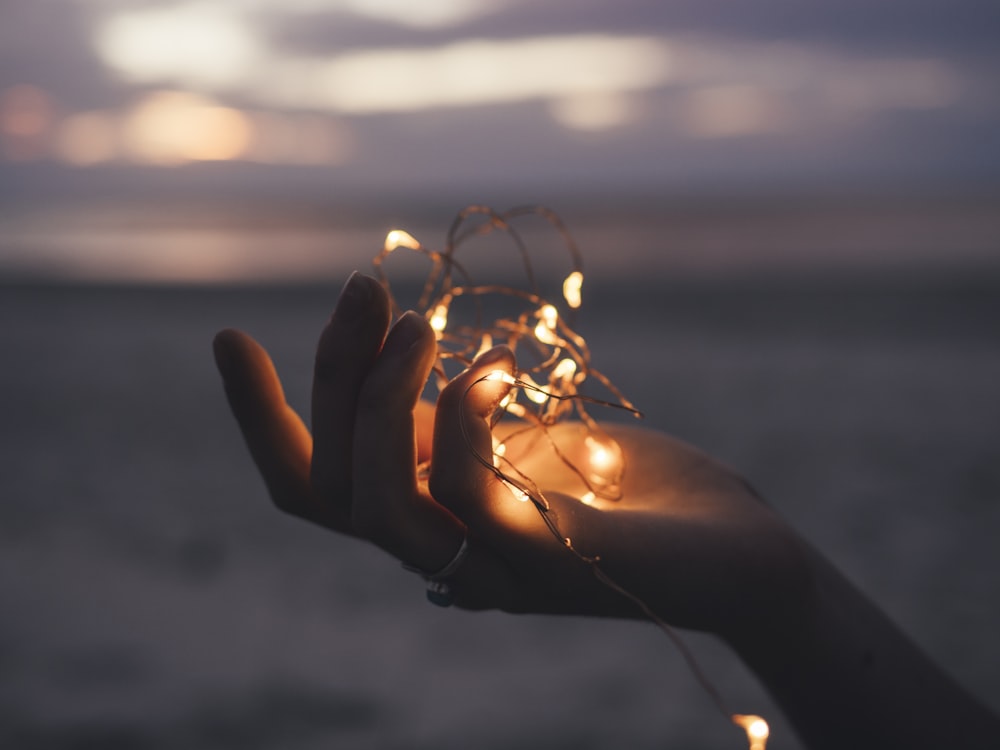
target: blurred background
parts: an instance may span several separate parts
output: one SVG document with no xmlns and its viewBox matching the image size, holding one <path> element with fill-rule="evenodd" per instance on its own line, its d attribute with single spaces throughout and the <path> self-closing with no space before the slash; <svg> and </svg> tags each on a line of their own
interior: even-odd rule
<svg viewBox="0 0 1000 750">
<path fill-rule="evenodd" d="M 588 273 L 580 325 L 601 368 L 648 414 L 648 424 L 696 443 L 744 472 L 783 514 L 880 604 L 935 658 L 994 709 L 1000 708 L 1000 577 L 1000 209 L 1000 7 L 976 0 L 837 4 L 522 0 L 258 0 L 234 1 L 6 0 L 0 3 L 0 486 L 0 745 L 27 748 L 284 748 L 743 747 L 741 735 L 718 716 L 663 637 L 644 626 L 431 611 L 417 583 L 370 548 L 305 527 L 271 510 L 226 409 L 208 351 L 212 333 L 227 324 L 247 329 L 272 349 L 294 405 L 307 408 L 311 348 L 348 272 L 369 267 L 387 229 L 401 227 L 439 248 L 452 217 L 465 204 L 546 204 L 561 214 L 581 248 Z M 766 695 L 729 652 L 707 637 L 690 640 L 735 708 L 771 718 L 775 749 L 799 747 Z M 538 227 L 529 233 L 543 272 L 564 272 Z M 475 260 L 486 279 L 510 273 L 501 248 Z M 418 270 L 400 266 L 404 286 Z"/>
</svg>

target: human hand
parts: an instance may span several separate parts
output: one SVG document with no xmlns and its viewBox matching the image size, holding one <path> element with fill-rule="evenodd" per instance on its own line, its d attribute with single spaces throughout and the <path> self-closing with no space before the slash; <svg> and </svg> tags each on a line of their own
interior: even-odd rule
<svg viewBox="0 0 1000 750">
<path fill-rule="evenodd" d="M 274 502 L 283 510 L 336 531 L 370 540 L 408 565 L 432 572 L 444 568 L 468 537 L 468 556 L 448 580 L 458 606 L 472 609 L 497 608 L 509 611 L 625 616 L 640 615 L 634 603 L 595 577 L 594 557 L 600 570 L 671 623 L 726 634 L 730 629 L 762 622 L 775 606 L 794 600 L 805 581 L 805 566 L 797 538 L 739 477 L 689 446 L 653 431 L 621 427 L 606 428 L 622 448 L 626 463 L 622 501 L 580 504 L 581 484 L 544 440 L 529 447 L 523 437 L 509 439 L 507 457 L 542 490 L 550 508 L 548 518 L 579 554 L 575 554 L 553 534 L 533 503 L 520 503 L 483 458 L 493 455 L 489 418 L 508 386 L 483 377 L 493 370 L 514 371 L 513 355 L 503 347 L 489 351 L 447 385 L 434 407 L 419 400 L 437 350 L 433 332 L 423 317 L 409 312 L 392 326 L 388 296 L 375 280 L 355 274 L 349 282 L 318 344 L 312 399 L 312 435 L 285 402 L 280 383 L 265 350 L 245 334 L 227 329 L 215 337 L 216 358 L 233 412 Z M 581 440 L 580 424 L 562 423 L 548 429 L 552 440 L 563 447 Z M 425 480 L 416 469 L 427 460 L 431 469 Z"/>
</svg>

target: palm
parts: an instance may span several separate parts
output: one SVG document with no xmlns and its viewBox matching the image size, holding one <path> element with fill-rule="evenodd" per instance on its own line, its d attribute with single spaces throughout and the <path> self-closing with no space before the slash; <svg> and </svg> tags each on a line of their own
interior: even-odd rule
<svg viewBox="0 0 1000 750">
<path fill-rule="evenodd" d="M 625 464 L 622 500 L 586 506 L 578 500 L 586 488 L 550 448 L 521 451 L 512 439 L 508 458 L 541 489 L 552 510 L 542 515 L 533 503 L 519 503 L 491 467 L 493 437 L 488 421 L 506 387 L 483 379 L 492 369 L 514 370 L 513 356 L 503 348 L 492 350 L 452 381 L 433 406 L 418 400 L 437 352 L 434 334 L 422 316 L 405 315 L 392 327 L 385 291 L 373 280 L 355 276 L 319 341 L 313 390 L 312 435 L 285 402 L 279 380 L 265 351 L 245 334 L 229 330 L 216 337 L 216 355 L 232 408 L 274 501 L 282 509 L 335 530 L 372 541 L 402 561 L 431 572 L 443 569 L 467 536 L 469 557 L 450 579 L 459 606 L 523 611 L 635 616 L 635 605 L 599 582 L 595 572 L 607 575 L 674 623 L 722 632 L 739 616 L 760 609 L 759 603 L 786 597 L 802 566 L 798 541 L 740 478 L 688 446 L 655 432 L 621 427 L 607 428 L 622 448 Z M 549 429 L 558 443 L 580 441 L 580 425 L 566 422 Z M 599 557 L 598 570 L 583 559 Z M 430 468 L 425 481 L 420 464 Z"/>
<path fill-rule="evenodd" d="M 550 516 L 560 537 L 569 537 L 574 550 L 589 558 L 599 557 L 599 570 L 656 610 L 659 615 L 679 625 L 718 631 L 762 606 L 785 598 L 790 588 L 798 586 L 799 548 L 795 537 L 739 476 L 685 443 L 651 430 L 616 425 L 604 427 L 622 449 L 625 459 L 621 499 L 585 505 L 578 500 L 586 487 L 544 439 L 508 438 L 508 456 L 513 466 L 537 485 L 552 508 Z M 635 606 L 600 582 L 591 566 L 572 554 L 541 519 L 538 509 L 530 503 L 518 503 L 505 487 L 494 490 L 500 499 L 492 505 L 494 517 L 479 521 L 488 540 L 522 576 L 530 608 L 553 612 L 637 615 Z M 564 456 L 587 432 L 580 423 L 560 423 L 547 431 Z M 518 441 L 526 443 L 519 452 Z"/>
</svg>

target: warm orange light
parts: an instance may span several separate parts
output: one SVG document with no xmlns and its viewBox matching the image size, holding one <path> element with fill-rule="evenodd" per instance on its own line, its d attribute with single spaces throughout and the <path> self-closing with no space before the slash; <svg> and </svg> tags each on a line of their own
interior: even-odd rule
<svg viewBox="0 0 1000 750">
<path fill-rule="evenodd" d="M 521 418 L 526 416 L 527 412 L 524 406 L 516 402 L 510 402 L 505 408 L 506 412 L 516 417 Z"/>
<path fill-rule="evenodd" d="M 382 267 L 386 257 L 398 247 L 413 249 L 432 264 L 419 305 L 438 340 L 438 389 L 447 384 L 446 367 L 458 364 L 469 365 L 499 342 L 514 350 L 522 339 L 529 339 L 534 355 L 541 357 L 530 367 L 512 372 L 499 368 L 485 374 L 481 380 L 498 381 L 506 387 L 497 388 L 496 420 L 505 414 L 531 423 L 521 431 L 546 430 L 572 411 L 578 413 L 590 438 L 577 432 L 572 442 L 558 448 L 562 459 L 584 486 L 578 490 L 584 504 L 620 499 L 625 460 L 621 448 L 585 413 L 584 402 L 617 406 L 639 415 L 606 378 L 590 367 L 586 342 L 561 317 L 562 311 L 579 306 L 582 281 L 578 251 L 560 221 L 548 209 L 513 209 L 508 217 L 483 206 L 469 206 L 461 213 L 449 233 L 448 245 L 442 253 L 425 248 L 410 234 L 397 228 L 386 234 L 383 250 L 373 261 L 378 275 L 387 288 L 389 284 Z M 465 238 L 508 226 L 508 220 L 531 212 L 549 221 L 565 240 L 574 268 L 562 282 L 566 306 L 557 307 L 538 294 L 500 285 L 479 286 L 472 281 L 465 267 L 454 262 L 453 255 Z M 488 295 L 499 295 L 530 304 L 519 312 L 485 325 L 478 298 Z M 492 462 L 498 477 L 512 485 L 511 493 L 520 500 L 530 499 L 517 487 L 534 487 L 525 475 L 526 485 L 505 475 L 499 467 L 510 465 L 502 444 L 494 442 L 492 455 L 480 457 L 484 463 Z M 461 298 L 477 304 L 475 327 L 452 320 L 452 301 Z M 604 401 L 579 393 L 578 388 L 592 374 L 615 395 L 616 401 Z M 478 221 L 478 217 L 491 217 L 491 221 L 468 233 L 461 225 L 465 221 Z M 533 276 L 527 252 L 522 253 L 528 275 Z M 454 314 L 460 315 L 468 306 L 459 305 Z M 462 285 L 455 285 L 455 277 L 463 277 Z"/>
<path fill-rule="evenodd" d="M 404 230 L 393 229 L 386 236 L 384 244 L 384 251 L 388 253 L 400 247 L 405 247 L 409 249 L 416 250 L 420 249 L 421 245 L 414 237 Z"/>
<path fill-rule="evenodd" d="M 523 373 L 520 377 L 521 381 L 527 386 L 524 391 L 527 398 L 537 404 L 543 404 L 549 399 L 549 394 L 534 381 L 529 374 Z"/>
<path fill-rule="evenodd" d="M 558 320 L 558 313 L 555 307 L 548 303 L 540 308 L 537 314 L 539 318 L 539 322 L 534 329 L 535 336 L 540 342 L 551 345 L 557 345 L 559 340 L 555 333 Z"/>
<path fill-rule="evenodd" d="M 247 151 L 253 138 L 252 123 L 243 113 L 234 109 L 215 105 L 210 99 L 192 93 L 177 91 L 159 91 L 148 95 L 134 108 L 125 121 L 124 134 L 127 147 L 136 161 L 162 166 L 181 164 L 192 161 L 218 161 L 238 158 Z"/>
<path fill-rule="evenodd" d="M 185 150 L 184 157 L 197 161 L 225 161 L 235 159 L 243 155 L 250 145 L 252 134 L 252 126 L 248 118 L 238 110 L 229 107 L 213 106 L 204 108 L 195 114 L 191 125 L 192 133 L 199 132 L 200 138 L 192 137 Z"/>
<path fill-rule="evenodd" d="M 746 732 L 749 743 L 749 750 L 766 750 L 766 743 L 769 736 L 769 727 L 766 721 L 759 716 L 753 715 L 744 715 L 736 714 L 731 717 L 733 723 L 743 728 Z"/>
<path fill-rule="evenodd" d="M 447 326 L 448 316 L 448 308 L 446 304 L 440 303 L 435 308 L 430 319 L 430 325 L 434 332 L 439 340 L 443 332 Z"/>
<path fill-rule="evenodd" d="M 587 452 L 587 460 L 588 464 L 587 479 L 594 493 L 604 499 L 619 499 L 621 492 L 621 481 L 624 468 L 624 460 L 621 449 L 617 442 L 604 435 L 598 438 L 588 434 L 584 440 L 584 446 Z"/>
<path fill-rule="evenodd" d="M 610 452 L 602 446 L 597 445 L 591 448 L 590 459 L 591 465 L 594 469 L 599 470 L 606 469 L 610 464 L 612 460 Z M 588 437 L 588 442 L 597 442 Z"/>
<path fill-rule="evenodd" d="M 506 444 L 500 441 L 494 436 L 492 437 L 493 453 L 493 463 L 494 467 L 499 468 L 506 451 Z"/>
<path fill-rule="evenodd" d="M 510 374 L 502 370 L 493 370 L 485 376 L 484 380 L 495 381 L 501 381 L 509 385 L 517 384 L 515 378 Z"/>
<path fill-rule="evenodd" d="M 479 347 L 475 356 L 477 358 L 486 352 L 493 348 L 493 338 L 489 333 L 485 333 L 482 337 Z"/>
<path fill-rule="evenodd" d="M 576 373 L 577 367 L 576 363 L 574 360 L 567 358 L 563 358 L 552 371 L 551 380 L 556 382 L 571 377 Z"/>
<path fill-rule="evenodd" d="M 532 498 L 523 490 L 512 483 L 504 480 L 505 485 L 511 493 L 514 498 L 522 502 L 527 502 Z"/>
<path fill-rule="evenodd" d="M 574 309 L 578 308 L 582 305 L 581 290 L 583 279 L 583 274 L 579 271 L 573 271 L 565 280 L 563 286 L 563 294 L 569 306 Z"/>
</svg>

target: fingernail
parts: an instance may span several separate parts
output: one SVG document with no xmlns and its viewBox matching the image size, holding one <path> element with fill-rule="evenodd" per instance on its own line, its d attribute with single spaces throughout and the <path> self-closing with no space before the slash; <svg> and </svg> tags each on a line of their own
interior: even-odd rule
<svg viewBox="0 0 1000 750">
<path fill-rule="evenodd" d="M 370 295 L 369 281 L 355 270 L 349 278 L 341 292 L 335 311 L 335 317 L 345 322 L 352 322 L 358 319 L 362 314 Z"/>
</svg>

